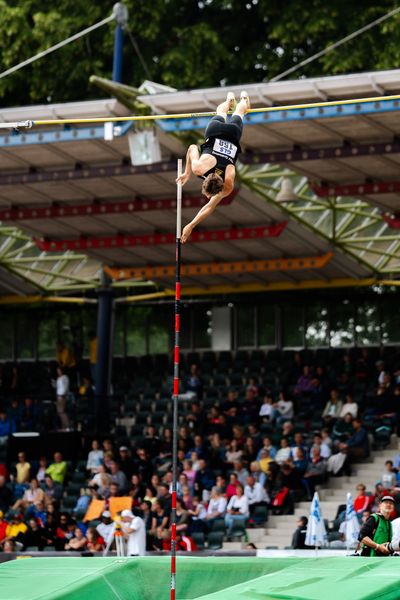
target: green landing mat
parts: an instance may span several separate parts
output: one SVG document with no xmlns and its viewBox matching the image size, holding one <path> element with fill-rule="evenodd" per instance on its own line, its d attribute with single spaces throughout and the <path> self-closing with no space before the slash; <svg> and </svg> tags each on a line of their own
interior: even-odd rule
<svg viewBox="0 0 400 600">
<path fill-rule="evenodd" d="M 364 558 L 348 557 L 314 558 L 196 557 L 177 557 L 177 600 L 195 599 L 204 600 L 400 600 L 400 558 Z M 169 600 L 170 575 L 170 557 L 113 558 L 28 558 L 7 562 L 0 565 L 0 600 Z"/>
</svg>

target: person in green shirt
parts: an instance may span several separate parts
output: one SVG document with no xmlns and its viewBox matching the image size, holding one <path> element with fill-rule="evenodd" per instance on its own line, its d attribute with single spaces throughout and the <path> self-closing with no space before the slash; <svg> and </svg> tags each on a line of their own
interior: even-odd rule
<svg viewBox="0 0 400 600">
<path fill-rule="evenodd" d="M 67 465 L 66 461 L 63 461 L 62 455 L 59 451 L 54 454 L 54 461 L 46 470 L 46 474 L 50 475 L 53 480 L 63 485 L 67 471 Z"/>
<path fill-rule="evenodd" d="M 361 556 L 386 556 L 390 554 L 390 550 L 387 548 L 387 544 L 391 542 L 392 536 L 392 527 L 390 519 L 392 513 L 395 506 L 395 502 L 392 496 L 383 496 L 379 505 L 378 512 L 371 515 L 363 525 L 358 538 L 362 545 Z"/>
</svg>

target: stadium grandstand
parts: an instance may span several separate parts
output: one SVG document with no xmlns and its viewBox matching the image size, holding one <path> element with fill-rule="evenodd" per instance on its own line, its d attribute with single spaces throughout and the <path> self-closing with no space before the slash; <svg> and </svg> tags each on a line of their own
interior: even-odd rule
<svg viewBox="0 0 400 600">
<path fill-rule="evenodd" d="M 238 553 L 253 559 L 251 577 L 261 577 L 268 571 L 254 554 L 279 556 L 315 548 L 305 544 L 305 521 L 315 490 L 319 494 L 326 530 L 325 550 L 344 555 L 358 545 L 345 538 L 346 494 L 353 493 L 356 516 L 361 525 L 389 493 L 394 499 L 393 517 L 400 512 L 400 457 L 398 445 L 400 386 L 400 332 L 399 301 L 400 247 L 399 176 L 400 154 L 400 70 L 232 86 L 237 97 L 245 86 L 254 108 L 287 106 L 292 109 L 246 114 L 235 189 L 182 248 L 181 354 L 178 423 L 178 550 L 210 554 Z M 179 91 L 146 80 L 139 91 L 115 82 L 101 81 L 110 99 L 0 109 L 0 121 L 88 118 L 191 113 L 193 117 L 122 123 L 57 125 L 0 132 L 0 561 L 22 554 L 72 556 L 113 552 L 113 516 L 140 509 L 145 524 L 147 553 L 163 554 L 171 550 L 171 509 L 175 291 L 176 165 L 190 143 L 200 143 L 208 118 L 200 114 L 214 109 L 227 96 L 224 87 Z M 185 225 L 206 202 L 194 177 L 183 188 L 182 219 Z M 226 559 L 226 586 L 245 582 L 237 572 L 228 583 L 230 562 Z M 153 556 L 151 566 L 164 564 L 166 559 Z M 96 578 L 102 568 L 97 561 L 92 568 Z"/>
</svg>

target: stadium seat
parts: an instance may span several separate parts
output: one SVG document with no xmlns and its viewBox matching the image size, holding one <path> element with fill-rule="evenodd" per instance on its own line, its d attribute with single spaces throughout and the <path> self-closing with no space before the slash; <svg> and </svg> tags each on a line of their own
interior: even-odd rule
<svg viewBox="0 0 400 600">
<path fill-rule="evenodd" d="M 200 550 L 204 549 L 205 545 L 205 536 L 203 532 L 193 532 L 191 535 L 191 537 L 197 546 Z"/>
<path fill-rule="evenodd" d="M 213 519 L 211 526 L 210 531 L 214 533 L 215 532 L 221 532 L 225 535 L 226 529 L 225 523 L 224 519 L 215 519 L 214 521 Z"/>
<path fill-rule="evenodd" d="M 254 510 L 253 515 L 252 513 L 252 518 L 255 524 L 261 526 L 265 524 L 267 522 L 268 518 L 268 508 L 265 506 L 257 506 Z"/>
<path fill-rule="evenodd" d="M 231 531 L 229 535 L 230 539 L 233 541 L 242 540 L 242 538 L 246 536 L 246 530 L 244 524 L 240 523 L 234 523 Z"/>
<path fill-rule="evenodd" d="M 214 550 L 221 549 L 223 546 L 223 542 L 224 534 L 221 532 L 217 531 L 213 531 L 208 534 L 207 543 L 207 545 L 209 550 Z"/>
</svg>

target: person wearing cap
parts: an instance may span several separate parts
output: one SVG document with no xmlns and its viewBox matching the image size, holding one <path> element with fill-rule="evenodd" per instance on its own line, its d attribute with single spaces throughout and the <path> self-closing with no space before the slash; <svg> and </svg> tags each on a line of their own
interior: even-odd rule
<svg viewBox="0 0 400 600">
<path fill-rule="evenodd" d="M 377 512 L 372 514 L 361 527 L 360 533 L 358 538 L 362 545 L 362 556 L 376 557 L 389 555 L 390 551 L 386 546 L 392 541 L 392 526 L 390 518 L 395 505 L 395 502 L 392 496 L 383 496 L 380 502 L 379 507 Z"/>
<path fill-rule="evenodd" d="M 115 526 L 112 520 L 110 511 L 107 510 L 102 513 L 101 518 L 101 522 L 97 525 L 96 529 L 99 534 L 104 540 L 107 545 L 109 543 L 114 533 Z"/>
<path fill-rule="evenodd" d="M 138 514 L 136 510 L 134 515 L 131 510 L 126 509 L 121 512 L 121 529 L 127 543 L 127 556 L 144 556 L 146 553 L 146 531 L 143 519 Z"/>
</svg>

